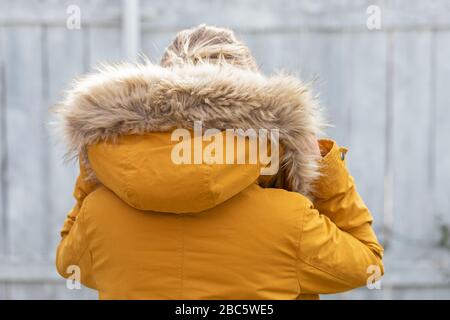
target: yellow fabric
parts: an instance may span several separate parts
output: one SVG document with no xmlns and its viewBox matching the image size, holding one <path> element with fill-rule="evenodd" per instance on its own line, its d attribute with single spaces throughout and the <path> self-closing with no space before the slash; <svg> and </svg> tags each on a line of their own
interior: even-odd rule
<svg viewBox="0 0 450 320">
<path fill-rule="evenodd" d="M 89 160 L 100 182 L 97 186 L 86 182 L 82 168 L 74 192 L 77 203 L 64 223 L 61 241 L 57 251 L 56 263 L 58 271 L 63 277 L 68 277 L 67 268 L 71 265 L 78 265 L 81 270 L 81 280 L 84 285 L 98 290 L 101 299 L 317 299 L 319 294 L 340 292 L 365 285 L 369 276 L 368 267 L 372 265 L 378 266 L 383 274 L 382 257 L 383 251 L 371 227 L 372 217 L 357 192 L 342 156 L 348 151 L 329 140 L 320 141 L 323 154 L 321 176 L 315 186 L 314 203 L 300 194 L 279 189 L 262 188 L 256 183 L 260 170 L 260 165 L 175 165 L 169 156 L 173 146 L 169 133 L 152 133 L 141 136 L 126 136 L 113 143 L 100 143 L 89 148 Z"/>
<path fill-rule="evenodd" d="M 220 164 L 194 164 L 194 152 L 191 153 L 191 164 L 176 165 L 171 159 L 172 149 L 179 141 L 171 141 L 169 133 L 152 133 L 144 136 L 132 135 L 121 138 L 118 144 L 100 143 L 89 148 L 89 156 L 90 162 L 99 180 L 129 205 L 137 209 L 176 213 L 191 212 L 198 212 L 215 206 L 231 197 L 255 181 L 259 175 L 261 167 L 257 164 L 236 164 L 232 165 Z M 245 157 L 247 152 L 238 153 L 235 146 L 234 153 L 236 157 L 241 154 Z M 202 137 L 191 138 L 192 151 L 195 140 L 201 140 Z M 226 153 L 226 145 L 223 145 L 222 155 Z M 246 141 L 246 151 L 248 148 L 248 141 Z M 242 163 L 248 163 L 244 158 Z M 209 144 L 203 143 L 204 148 Z"/>
</svg>

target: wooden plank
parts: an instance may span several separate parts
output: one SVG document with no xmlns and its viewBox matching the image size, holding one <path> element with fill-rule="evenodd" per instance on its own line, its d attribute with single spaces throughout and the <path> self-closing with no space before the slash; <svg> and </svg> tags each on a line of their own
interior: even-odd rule
<svg viewBox="0 0 450 320">
<path fill-rule="evenodd" d="M 435 99 L 435 110 L 434 119 L 435 123 L 434 130 L 434 149 L 433 158 L 434 166 L 433 193 L 435 197 L 434 200 L 436 207 L 436 218 L 439 230 L 439 237 L 438 241 L 441 246 L 450 248 L 450 234 L 446 233 L 450 231 L 450 198 L 449 194 L 450 186 L 450 151 L 447 146 L 450 135 L 450 113 L 449 109 L 450 101 L 450 92 L 448 89 L 448 84 L 450 77 L 450 65 L 447 60 L 450 55 L 450 32 L 438 32 L 435 36 L 435 48 L 436 60 L 433 66 L 436 74 L 435 89 L 436 98 Z"/>
<path fill-rule="evenodd" d="M 394 155 L 393 122 L 394 106 L 393 108 L 394 101 L 393 97 L 394 93 L 394 84 L 395 56 L 394 52 L 395 46 L 395 34 L 389 31 L 386 35 L 386 88 L 385 92 L 386 96 L 386 109 L 385 134 L 386 138 L 385 145 L 384 177 L 383 226 L 383 245 L 385 250 L 389 252 L 392 233 L 394 214 Z"/>
<path fill-rule="evenodd" d="M 98 295 L 96 291 L 90 289 L 85 287 L 78 289 L 71 290 L 66 288 L 65 281 L 57 284 L 53 283 L 44 283 L 40 282 L 31 284 L 17 283 L 12 287 L 9 294 L 11 299 L 20 300 L 26 300 L 30 299 L 37 300 L 79 300 L 98 299 Z"/>
<path fill-rule="evenodd" d="M 122 1 L 122 47 L 124 56 L 129 60 L 133 61 L 137 61 L 141 48 L 141 38 L 140 15 L 140 0 L 128 0 L 126 1 Z"/>
<path fill-rule="evenodd" d="M 9 256 L 11 257 L 3 258 L 0 261 L 0 282 L 6 283 L 8 282 L 13 283 L 20 282 L 25 283 L 48 282 L 57 282 L 63 279 L 59 274 L 57 274 L 54 262 L 49 259 L 45 259 L 34 257 L 20 258 Z"/>
<path fill-rule="evenodd" d="M 63 161 L 66 147 L 61 138 L 56 135 L 60 132 L 55 132 L 54 128 L 50 127 L 49 134 L 49 171 L 47 191 L 50 195 L 50 209 L 48 213 L 49 224 L 47 229 L 48 245 L 47 249 L 49 258 L 54 259 L 56 247 L 60 239 L 59 232 L 67 214 L 74 204 L 74 200 L 72 196 L 75 180 L 78 173 L 78 166 L 75 161 L 67 162 Z M 49 106 L 54 105 L 63 98 L 63 90 L 67 88 L 74 78 L 81 75 L 84 70 L 84 52 L 83 41 L 85 36 L 84 29 L 78 30 L 69 30 L 65 28 L 55 27 L 49 29 L 46 43 L 48 59 L 50 61 L 48 73 L 48 82 Z M 48 113 L 48 123 L 56 119 L 54 114 Z"/>
<path fill-rule="evenodd" d="M 41 28 L 29 27 L 7 27 L 5 31 L 5 50 L 6 108 L 6 120 L 8 165 L 7 170 L 8 188 L 8 204 L 7 208 L 9 235 L 9 254 L 30 257 L 44 255 L 46 246 L 44 237 L 47 227 L 46 215 L 47 215 L 45 182 L 47 178 L 45 163 L 46 145 L 44 141 L 46 133 L 44 123 L 46 110 L 42 103 L 43 99 L 42 40 L 43 34 Z"/>
<path fill-rule="evenodd" d="M 189 5 L 180 0 L 143 0 L 141 7 L 145 28 L 150 30 L 165 29 L 180 29 L 203 23 L 218 25 L 225 25 L 238 29 L 262 31 L 269 29 L 283 30 L 290 32 L 300 29 L 333 30 L 345 29 L 352 30 L 366 31 L 367 8 L 371 5 L 376 5 L 380 7 L 382 15 L 382 26 L 384 30 L 395 28 L 407 29 L 412 28 L 427 28 L 432 25 L 442 28 L 450 28 L 449 20 L 450 8 L 446 0 L 425 1 L 419 0 L 399 0 L 395 1 L 371 0 L 352 1 L 334 0 L 319 0 L 297 1 L 289 0 L 241 1 L 237 0 L 224 2 L 219 0 L 208 1 L 200 0 L 191 1 Z M 37 0 L 0 0 L 0 24 L 7 25 L 35 25 L 44 24 L 58 26 L 64 26 L 68 15 L 66 11 L 69 5 L 77 5 L 81 10 L 83 25 L 107 26 L 120 25 L 121 9 L 121 0 L 98 0 L 94 1 L 82 0 L 41 1 Z"/>
<path fill-rule="evenodd" d="M 15 300 L 21 300 L 34 299 L 36 300 L 53 299 L 57 298 L 53 294 L 52 289 L 52 285 L 45 284 L 39 283 L 29 283 L 25 284 L 19 283 L 15 283 L 11 288 L 9 293 L 10 299 Z"/>
<path fill-rule="evenodd" d="M 436 261 L 443 256 L 444 252 L 435 251 L 425 259 L 418 260 L 413 263 L 406 260 L 398 260 L 391 263 L 385 276 L 382 280 L 382 288 L 409 288 L 414 287 L 421 288 L 440 287 L 438 288 L 450 287 L 450 281 L 448 269 L 448 265 L 442 265 L 442 272 L 436 273 Z M 65 281 L 55 270 L 53 261 L 40 259 L 15 259 L 9 256 L 9 259 L 0 259 L 0 283 L 37 283 L 41 282 L 50 283 L 58 283 Z"/>
<path fill-rule="evenodd" d="M 402 300 L 448 300 L 450 296 L 450 288 L 428 288 L 396 288 L 391 290 L 390 297 L 389 299 Z M 343 300 L 353 299 L 364 300 L 375 300 L 386 299 L 383 295 L 383 290 L 371 290 L 364 288 L 354 290 L 340 294 L 334 295 L 321 295 L 322 300 L 334 299 Z"/>
<path fill-rule="evenodd" d="M 412 288 L 410 289 L 399 289 L 393 291 L 393 299 L 400 300 L 450 300 L 450 288 L 428 288 L 418 290 L 417 288 Z"/>
<path fill-rule="evenodd" d="M 364 287 L 361 288 L 352 290 L 347 292 L 336 294 L 322 295 L 320 296 L 321 300 L 378 300 L 383 299 L 383 290 L 377 290 L 375 289 L 371 290 Z"/>
<path fill-rule="evenodd" d="M 261 70 L 266 74 L 272 74 L 276 72 L 284 71 L 295 74 L 295 73 L 299 74 L 299 34 L 269 33 L 254 34 L 250 33 L 237 33 L 237 37 L 246 44 L 250 49 L 252 54 L 255 58 Z"/>
<path fill-rule="evenodd" d="M 374 32 L 372 33 L 344 34 L 344 45 L 346 53 L 346 60 L 342 71 L 346 80 L 342 82 L 343 100 L 341 106 L 347 106 L 349 114 L 349 138 L 348 143 L 349 151 L 347 159 L 351 174 L 354 176 L 358 190 L 371 211 L 374 218 L 374 227 L 381 241 L 382 240 L 384 188 L 384 166 L 386 146 L 386 34 Z"/>
<path fill-rule="evenodd" d="M 41 299 L 51 300 L 55 299 L 60 300 L 93 300 L 98 299 L 98 292 L 82 286 L 81 290 L 70 290 L 66 288 L 64 284 L 44 283 L 27 284 L 17 283 L 11 291 L 11 295 L 6 297 L 6 299 L 32 299 L 43 300 Z M 400 288 L 392 290 L 392 299 L 405 300 L 413 299 L 414 300 L 448 300 L 450 297 L 450 288 L 434 288 Z M 334 295 L 321 295 L 321 300 L 338 300 L 357 299 L 370 300 L 383 299 L 382 294 L 382 290 L 369 290 L 365 288 L 361 288 L 353 291 Z M 0 282 L 0 299 L 4 299 L 1 295 L 1 289 L 3 285 Z"/>
<path fill-rule="evenodd" d="M 64 300 L 98 300 L 98 291 L 82 286 L 80 289 L 75 289 L 71 290 L 66 288 L 66 283 L 63 284 L 53 285 L 53 299 Z"/>
<path fill-rule="evenodd" d="M 6 92 L 4 54 L 4 39 L 3 28 L 0 28 L 0 255 L 6 253 L 7 249 L 7 215 L 6 211 L 7 207 L 7 187 L 6 172 L 5 172 L 7 161 L 6 129 L 6 106 L 5 104 Z"/>
<path fill-rule="evenodd" d="M 393 162 L 394 184 L 393 196 L 394 202 L 394 215 L 392 235 L 394 253 L 398 253 L 397 259 L 411 259 L 413 251 L 419 252 L 418 242 L 422 246 L 433 245 L 433 235 L 437 233 L 433 223 L 433 215 L 434 205 L 432 201 L 430 189 L 431 165 L 429 155 L 430 151 L 430 126 L 434 125 L 431 121 L 431 110 L 430 106 L 431 96 L 430 84 L 431 79 L 430 64 L 431 32 L 415 32 L 403 33 L 394 34 L 394 58 L 395 64 L 393 86 L 393 99 L 392 103 L 393 109 L 392 131 L 393 135 Z"/>
<path fill-rule="evenodd" d="M 203 23 L 221 26 L 227 26 L 240 31 L 266 32 L 268 30 L 276 30 L 280 32 L 295 32 L 299 30 L 333 31 L 345 29 L 351 31 L 368 31 L 366 24 L 368 16 L 366 11 L 369 6 L 376 5 L 381 9 L 382 30 L 395 29 L 427 28 L 431 25 L 443 28 L 449 28 L 450 5 L 444 0 L 431 1 L 411 0 L 400 0 L 394 1 L 372 0 L 349 1 L 341 0 L 318 0 L 296 1 L 289 0 L 243 1 L 236 0 L 223 2 L 219 0 L 208 1 L 196 0 L 187 5 L 183 1 L 171 0 L 142 0 L 143 28 L 150 30 L 177 30 L 197 25 Z"/>
<path fill-rule="evenodd" d="M 11 299 L 98 299 L 98 291 L 83 287 L 79 290 L 71 290 L 66 287 L 66 280 L 57 274 L 53 262 L 48 261 L 46 262 L 41 259 L 33 260 L 23 260 L 12 257 L 5 259 L 0 259 L 0 298 Z"/>
<path fill-rule="evenodd" d="M 65 27 L 67 18 L 72 14 L 72 10 L 68 13 L 69 6 L 76 6 L 80 9 L 82 26 L 87 25 L 105 26 L 120 25 L 121 11 L 121 0 L 97 0 L 93 1 L 87 0 L 63 0 L 57 1 L 47 0 L 43 1 L 39 0 L 18 0 L 14 1 L 4 0 L 0 0 L 0 24 L 11 26 L 22 26 L 26 25 L 31 26 L 38 26 L 43 24 L 56 26 Z"/>
<path fill-rule="evenodd" d="M 0 300 L 5 300 L 9 299 L 9 295 L 7 293 L 7 285 L 2 283 L 0 283 Z"/>
<path fill-rule="evenodd" d="M 90 67 L 92 68 L 102 63 L 118 63 L 123 61 L 123 54 L 121 44 L 122 44 L 121 37 L 121 31 L 117 28 L 91 28 L 89 32 L 89 44 L 88 51 Z"/>
</svg>

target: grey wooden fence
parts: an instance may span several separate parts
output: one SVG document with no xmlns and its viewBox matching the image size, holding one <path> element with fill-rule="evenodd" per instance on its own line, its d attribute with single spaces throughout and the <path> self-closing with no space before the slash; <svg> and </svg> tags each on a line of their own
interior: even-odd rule
<svg viewBox="0 0 450 320">
<path fill-rule="evenodd" d="M 381 290 L 362 289 L 323 298 L 362 298 L 375 299 L 404 298 L 450 298 L 450 149 L 446 143 L 450 136 L 450 1 L 390 0 L 325 0 L 206 1 L 140 0 L 140 37 L 141 51 L 156 61 L 177 30 L 202 23 L 231 27 L 251 48 L 264 71 L 269 72 L 282 69 L 297 73 L 306 80 L 311 80 L 334 126 L 327 134 L 350 148 L 348 161 L 361 193 L 373 212 L 376 230 L 386 248 L 386 273 Z M 126 43 L 123 38 L 123 3 L 118 0 L 108 1 L 0 0 L 0 298 L 96 298 L 96 293 L 88 289 L 68 290 L 54 270 L 54 256 L 60 228 L 66 214 L 73 204 L 71 194 L 77 166 L 62 164 L 63 147 L 56 142 L 47 125 L 51 118 L 46 110 L 59 99 L 70 78 L 88 71 L 99 61 L 123 61 Z M 81 30 L 71 30 L 66 27 L 68 5 L 77 5 L 81 11 Z M 381 9 L 381 30 L 370 30 L 366 24 L 370 4 Z"/>
</svg>

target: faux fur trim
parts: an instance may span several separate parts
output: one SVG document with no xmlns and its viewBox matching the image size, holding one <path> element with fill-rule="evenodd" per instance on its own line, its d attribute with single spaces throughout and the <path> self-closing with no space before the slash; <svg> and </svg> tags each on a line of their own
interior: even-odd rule
<svg viewBox="0 0 450 320">
<path fill-rule="evenodd" d="M 309 196 L 314 180 L 318 175 L 318 158 L 306 153 L 305 137 L 319 133 L 323 125 L 318 105 L 306 86 L 295 77 L 287 75 L 276 75 L 267 77 L 255 72 L 236 68 L 230 65 L 214 65 L 210 64 L 188 65 L 166 68 L 151 64 L 140 65 L 124 64 L 116 66 L 103 66 L 98 72 L 79 79 L 68 92 L 64 100 L 55 109 L 61 117 L 58 123 L 62 130 L 68 145 L 68 154 L 86 159 L 86 146 L 105 140 L 114 139 L 121 135 L 138 134 L 155 131 L 169 131 L 175 128 L 192 128 L 195 120 L 202 120 L 205 128 L 225 129 L 229 128 L 238 129 L 260 128 L 271 129 L 278 128 L 283 152 L 280 162 L 280 169 L 277 179 L 277 186 Z"/>
</svg>

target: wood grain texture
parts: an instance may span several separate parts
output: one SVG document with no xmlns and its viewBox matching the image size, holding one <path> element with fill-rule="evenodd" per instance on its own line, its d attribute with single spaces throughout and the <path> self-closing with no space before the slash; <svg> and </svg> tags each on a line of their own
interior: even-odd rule
<svg viewBox="0 0 450 320">
<path fill-rule="evenodd" d="M 305 0 L 301 1 L 283 0 L 279 1 L 275 0 L 263 1 L 254 0 L 246 1 L 233 0 L 224 2 L 219 0 L 199 0 L 189 5 L 177 0 L 142 0 L 142 16 L 145 29 L 162 30 L 177 30 L 203 23 L 229 27 L 239 30 L 257 32 L 267 32 L 267 30 L 276 30 L 280 32 L 296 32 L 300 30 L 328 31 L 345 30 L 353 32 L 358 31 L 367 31 L 366 22 L 368 15 L 366 11 L 370 5 L 375 5 L 380 8 L 382 15 L 382 26 L 383 30 L 392 29 L 404 30 L 416 28 L 422 28 L 427 29 L 431 23 L 437 27 L 448 28 L 449 24 L 450 4 L 444 0 L 433 1 L 409 0 L 394 0 L 390 1 L 374 0 L 349 1 L 345 0 Z"/>
<path fill-rule="evenodd" d="M 382 242 L 383 241 L 384 179 L 385 166 L 386 137 L 386 34 L 374 32 L 347 35 L 343 38 L 346 58 L 341 71 L 346 79 L 342 81 L 342 100 L 341 105 L 347 114 L 342 115 L 341 118 L 347 116 L 347 128 L 348 142 L 343 141 L 350 149 L 347 159 L 351 174 L 354 176 L 358 190 L 371 211 L 374 218 L 374 227 Z M 336 130 L 343 130 L 337 126 Z"/>
<path fill-rule="evenodd" d="M 408 259 L 409 251 L 414 250 L 415 242 L 420 241 L 425 245 L 432 245 L 435 231 L 433 223 L 434 209 L 434 204 L 431 197 L 431 183 L 432 171 L 429 155 L 431 151 L 430 146 L 430 126 L 434 125 L 431 121 L 431 100 L 432 94 L 430 86 L 431 80 L 431 46 L 432 36 L 431 32 L 406 33 L 400 32 L 395 35 L 394 54 L 395 64 L 393 84 L 393 110 L 392 129 L 393 135 L 394 205 L 394 218 L 393 233 L 398 235 L 398 241 L 393 245 Z"/>
<path fill-rule="evenodd" d="M 450 132 L 450 92 L 447 87 L 450 80 L 450 3 L 445 0 L 428 1 L 416 0 L 307 0 L 303 1 L 285 0 L 244 1 L 194 0 L 188 5 L 178 0 L 141 0 L 141 50 L 154 62 L 158 62 L 164 50 L 179 29 L 205 23 L 233 28 L 241 39 L 249 45 L 263 72 L 270 73 L 282 70 L 299 75 L 306 82 L 312 81 L 312 86 L 333 125 L 325 134 L 350 148 L 347 160 L 360 192 L 374 215 L 374 226 L 386 248 L 385 263 L 387 272 L 382 284 L 383 290 L 360 289 L 339 295 L 324 296 L 323 299 L 386 299 L 395 298 L 444 299 L 450 296 L 450 155 L 447 143 Z M 54 299 L 97 298 L 93 290 L 70 291 L 54 269 L 54 254 L 64 216 L 73 204 L 72 190 L 77 171 L 76 164 L 66 165 L 61 161 L 64 149 L 47 124 L 52 119 L 47 109 L 61 97 L 62 90 L 74 76 L 91 70 L 100 62 L 119 62 L 123 60 L 121 17 L 122 5 L 121 0 L 20 0 L 16 1 L 0 0 L 0 298 L 49 298 Z M 382 30 L 370 31 L 366 26 L 368 5 L 379 5 L 382 16 Z M 82 21 L 81 30 L 66 29 L 67 9 L 69 5 L 79 5 Z"/>
<path fill-rule="evenodd" d="M 81 17 L 82 27 L 87 25 L 106 26 L 116 25 L 120 24 L 121 10 L 121 0 L 47 0 L 43 1 L 39 0 L 17 0 L 13 1 L 3 0 L 0 3 L 0 25 L 13 26 L 38 26 L 43 24 L 54 26 L 65 27 L 67 18 L 70 16 L 71 12 L 67 13 L 69 6 L 76 6 L 80 9 Z"/>
<path fill-rule="evenodd" d="M 42 36 L 42 28 L 36 27 L 7 27 L 5 31 L 5 68 L 6 90 L 6 137 L 8 160 L 6 171 L 6 176 L 8 183 L 8 193 L 7 216 L 9 244 L 7 252 L 13 255 L 28 257 L 39 256 L 45 253 L 45 238 L 41 236 L 46 233 L 47 224 L 46 187 L 45 183 L 47 176 L 45 161 L 47 150 L 45 146 L 45 113 L 43 103 Z"/>
<path fill-rule="evenodd" d="M 435 110 L 433 116 L 435 123 L 433 127 L 433 134 L 435 139 L 434 146 L 434 151 L 432 160 L 434 164 L 433 193 L 436 209 L 436 216 L 441 227 L 450 228 L 450 148 L 448 148 L 448 142 L 450 135 L 450 114 L 449 110 L 450 102 L 450 89 L 448 91 L 450 75 L 450 64 L 447 59 L 450 55 L 450 32 L 437 32 L 435 35 L 435 61 L 433 65 L 436 77 L 434 90 L 436 97 L 434 101 L 435 105 Z M 446 238 L 446 234 L 441 234 L 442 244 L 450 247 L 450 239 Z"/>
<path fill-rule="evenodd" d="M 6 146 L 7 148 L 6 139 L 6 111 L 7 113 L 6 104 L 6 92 L 5 69 L 4 56 L 5 52 L 4 45 L 4 30 L 0 26 L 0 254 L 6 254 L 8 245 L 7 242 L 8 238 L 7 217 L 7 195 L 8 187 L 6 177 L 7 153 Z"/>
</svg>

